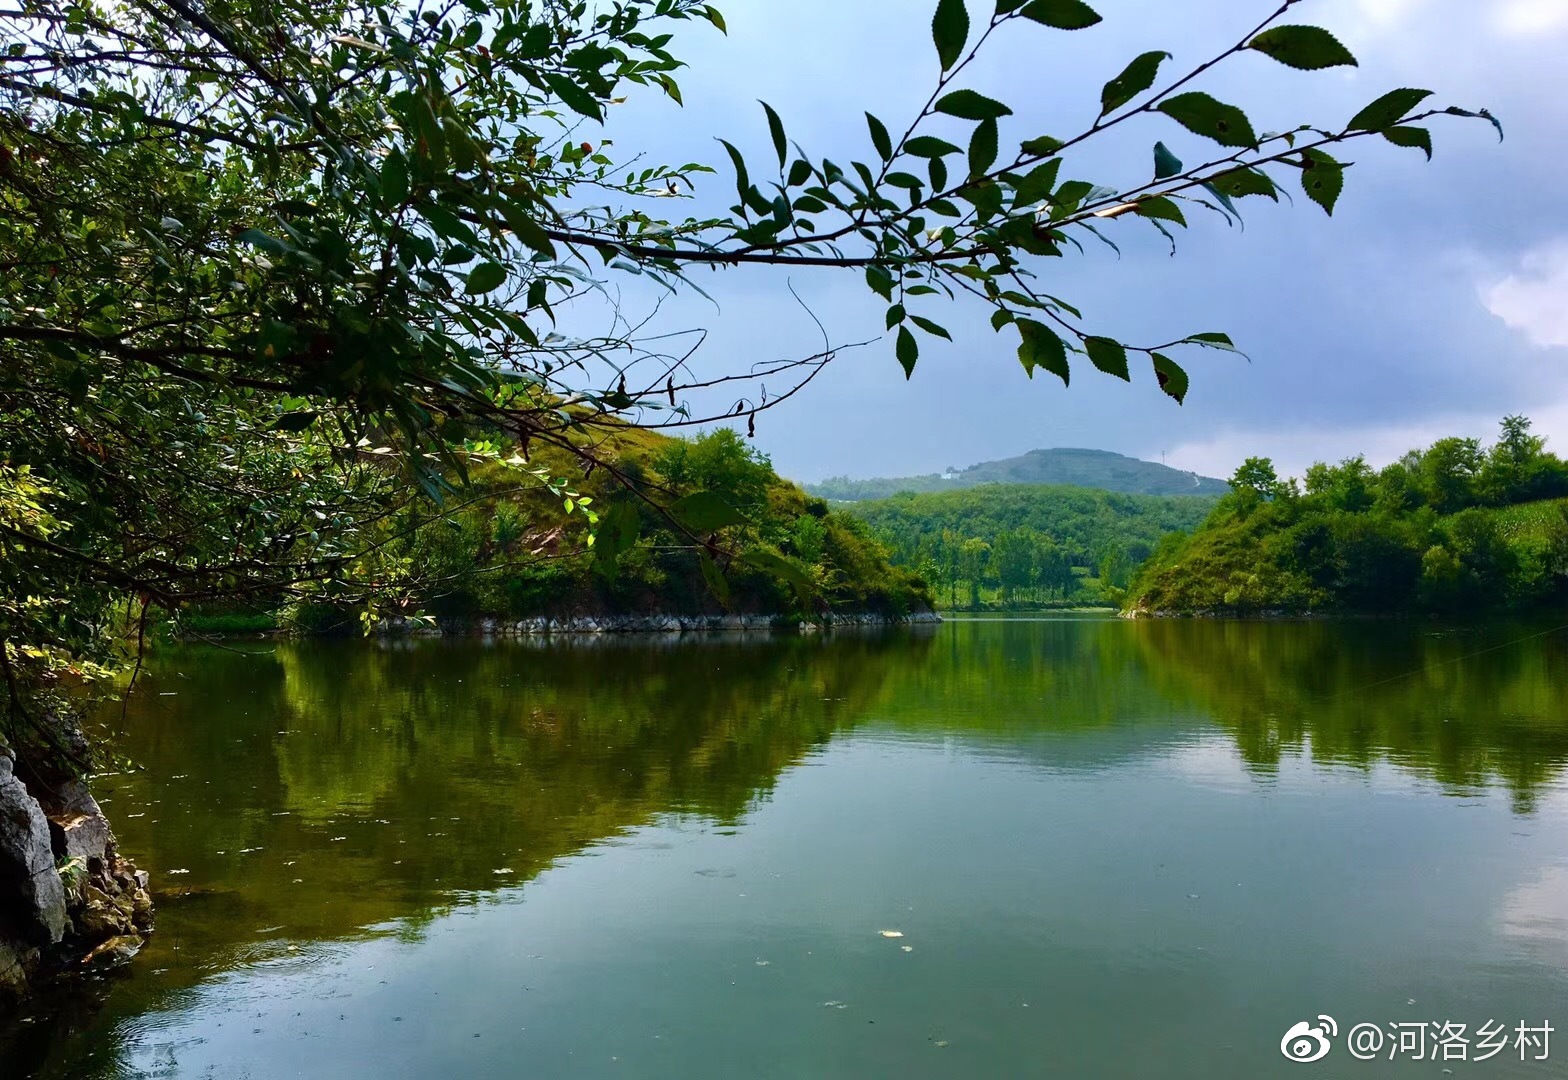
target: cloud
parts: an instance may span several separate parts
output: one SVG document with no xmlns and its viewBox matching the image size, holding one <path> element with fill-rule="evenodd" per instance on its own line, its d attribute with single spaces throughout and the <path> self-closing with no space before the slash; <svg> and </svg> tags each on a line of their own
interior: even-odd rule
<svg viewBox="0 0 1568 1080">
<path fill-rule="evenodd" d="M 1477 25 L 1503 37 L 1533 37 L 1568 28 L 1568 0 L 1497 0 L 1489 4 L 1472 5 L 1458 0 L 1342 0 L 1330 22 L 1373 37 L 1383 37 L 1391 33 L 1443 28 L 1449 33 L 1425 36 L 1432 43 L 1450 36 L 1458 19 L 1475 20 Z"/>
<path fill-rule="evenodd" d="M 1166 464 L 1205 475 L 1227 478 L 1247 456 L 1270 457 L 1281 476 L 1300 476 L 1316 461 L 1336 462 L 1362 454 L 1375 469 L 1394 461 L 1411 449 L 1423 449 L 1438 439 L 1450 436 L 1473 437 L 1488 445 L 1495 440 L 1503 411 L 1493 414 L 1474 412 L 1449 412 L 1406 423 L 1368 423 L 1360 425 L 1235 429 L 1182 444 L 1167 453 Z M 1507 411 L 1523 413 L 1532 420 L 1534 433 L 1547 438 L 1549 446 L 1560 453 L 1568 449 L 1568 396 L 1541 388 L 1533 402 L 1518 402 Z"/>
<path fill-rule="evenodd" d="M 1482 299 L 1488 310 L 1511 328 L 1521 332 L 1534 344 L 1541 347 L 1568 347 L 1568 236 L 1523 255 L 1519 271 L 1482 290 Z"/>
<path fill-rule="evenodd" d="M 1501 32 L 1511 35 L 1534 35 L 1568 27 L 1568 0 L 1511 0 L 1499 6 L 1496 16 L 1496 25 Z"/>
<path fill-rule="evenodd" d="M 1422 5 L 1422 0 L 1357 0 L 1356 6 L 1369 21 L 1382 26 L 1391 26 L 1402 22 Z"/>
</svg>

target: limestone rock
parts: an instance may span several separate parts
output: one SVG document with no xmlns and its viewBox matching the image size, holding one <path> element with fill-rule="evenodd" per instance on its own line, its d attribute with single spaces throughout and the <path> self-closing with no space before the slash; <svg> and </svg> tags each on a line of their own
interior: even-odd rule
<svg viewBox="0 0 1568 1080">
<path fill-rule="evenodd" d="M 47 821 L 41 808 L 14 774 L 10 756 L 0 753 L 0 895 L 10 899 L 9 921 L 23 941 L 36 945 L 54 944 L 62 939 L 66 922 L 66 899 L 63 885 L 55 867 L 55 860 Z"/>
<path fill-rule="evenodd" d="M 39 955 L 38 950 L 18 945 L 0 939 L 0 1005 L 20 999 L 26 992 L 30 973 L 36 967 Z"/>
<path fill-rule="evenodd" d="M 144 943 L 142 937 L 135 935 L 123 935 L 109 938 L 92 949 L 82 960 L 82 964 L 102 968 L 116 967 L 127 963 L 136 956 Z"/>
<path fill-rule="evenodd" d="M 54 817 L 49 822 L 53 847 L 58 857 L 102 860 L 108 857 L 113 838 L 108 822 L 101 814 L 85 815 Z"/>
</svg>

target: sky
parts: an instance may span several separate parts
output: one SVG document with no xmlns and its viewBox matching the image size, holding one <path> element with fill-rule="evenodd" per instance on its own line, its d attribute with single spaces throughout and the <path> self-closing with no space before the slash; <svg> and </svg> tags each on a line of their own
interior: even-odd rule
<svg viewBox="0 0 1568 1080">
<path fill-rule="evenodd" d="M 652 332 L 707 331 L 698 361 L 709 370 L 814 353 L 829 341 L 873 343 L 844 351 L 801 395 L 758 417 L 756 441 L 783 475 L 806 482 L 843 474 L 859 477 L 920 474 L 1055 446 L 1100 447 L 1223 478 L 1247 456 L 1271 456 L 1284 474 L 1363 452 L 1376 465 L 1447 434 L 1491 438 L 1502 415 L 1523 412 L 1568 455 L 1568 216 L 1563 172 L 1568 151 L 1568 0 L 1303 0 L 1287 20 L 1327 26 L 1359 56 L 1360 68 L 1298 73 L 1257 54 L 1236 57 L 1206 74 L 1196 87 L 1247 108 L 1258 130 L 1340 124 L 1381 93 L 1402 85 L 1433 89 L 1436 104 L 1491 108 L 1507 129 L 1502 144 L 1488 123 L 1448 118 L 1434 126 L 1436 158 L 1368 139 L 1353 147 L 1346 191 L 1332 220 L 1299 194 L 1294 205 L 1246 199 L 1244 230 L 1200 210 L 1174 258 L 1161 236 L 1129 216 L 1111 224 L 1122 255 L 1101 246 L 1040 268 L 1042 288 L 1080 306 L 1092 331 L 1131 341 L 1165 341 L 1199 331 L 1226 330 L 1252 359 L 1215 351 L 1187 355 L 1193 386 L 1184 407 L 1163 395 L 1146 369 L 1128 385 L 1082 364 L 1069 389 L 1043 372 L 1029 381 L 1017 361 L 1015 333 L 993 334 L 983 309 L 940 303 L 923 310 L 953 331 L 952 345 L 925 337 L 915 377 L 906 381 L 883 329 L 883 306 L 854 271 L 734 270 L 697 277 L 709 300 L 691 293 L 660 305 Z M 691 66 L 679 76 L 686 105 L 636 93 L 606 121 L 618 155 L 721 167 L 707 182 L 717 198 L 734 189 L 719 137 L 731 138 L 757 163 L 773 157 L 759 98 L 777 108 L 791 137 L 816 158 L 873 160 L 862 114 L 868 108 L 900 132 L 928 97 L 937 73 L 929 26 L 934 0 L 723 0 L 729 35 L 694 23 L 670 47 Z M 1105 22 L 1073 34 L 1019 23 L 977 62 L 969 85 L 1012 104 L 1002 140 L 1075 133 L 1095 117 L 1101 85 L 1141 51 L 1163 47 L 1190 68 L 1226 49 L 1272 10 L 1273 0 L 1094 0 Z M 1086 146 L 1063 173 L 1112 185 L 1148 179 L 1152 143 L 1162 139 L 1185 161 L 1207 160 L 1209 145 L 1162 117 L 1146 117 Z M 621 281 L 627 311 L 653 311 L 653 296 Z M 989 16 L 989 0 L 968 0 L 976 23 Z"/>
</svg>

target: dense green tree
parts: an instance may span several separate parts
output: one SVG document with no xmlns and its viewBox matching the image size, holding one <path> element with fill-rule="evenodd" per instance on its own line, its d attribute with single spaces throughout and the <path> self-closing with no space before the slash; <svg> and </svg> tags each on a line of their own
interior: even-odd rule
<svg viewBox="0 0 1568 1080">
<path fill-rule="evenodd" d="M 1529 434 L 1529 420 L 1513 416 L 1504 421 L 1500 441 L 1484 454 L 1477 439 L 1448 438 L 1374 473 L 1359 456 L 1335 466 L 1314 464 L 1300 496 L 1276 479 L 1263 459 L 1249 459 L 1236 492 L 1222 500 L 1201 530 L 1162 546 L 1133 586 L 1133 606 L 1157 610 L 1342 610 L 1384 613 L 1420 609 L 1466 613 L 1540 605 L 1560 599 L 1568 588 L 1568 502 L 1537 499 L 1538 493 L 1568 492 L 1568 465 L 1546 450 L 1544 442 Z M 1285 494 L 1265 503 L 1263 492 L 1272 489 Z"/>
<path fill-rule="evenodd" d="M 1037 536 L 1031 530 L 1015 529 L 1003 532 L 996 537 L 991 547 L 989 570 L 991 576 L 998 581 L 1003 603 L 1011 603 L 1021 591 L 1029 589 L 1035 583 Z"/>
<path fill-rule="evenodd" d="M 1374 475 L 1363 456 L 1356 456 L 1333 466 L 1317 463 L 1308 468 L 1305 478 L 1305 491 L 1308 496 L 1318 496 L 1331 508 L 1357 514 L 1369 508 L 1373 500 Z"/>
<path fill-rule="evenodd" d="M 1453 513 L 1478 501 L 1480 493 L 1478 487 L 1483 459 L 1478 439 L 1451 437 L 1439 440 L 1423 453 L 1415 456 L 1411 463 L 1418 490 L 1427 504 L 1440 513 Z"/>
<path fill-rule="evenodd" d="M 990 561 L 991 545 L 977 538 L 970 538 L 962 542 L 959 549 L 959 571 L 961 579 L 968 583 L 970 608 L 980 607 L 980 593 Z"/>
<path fill-rule="evenodd" d="M 995 598 L 1000 604 L 1100 601 L 1074 571 L 1075 566 L 1092 578 L 1106 547 L 1119 546 L 1131 571 L 1169 532 L 1195 528 L 1216 501 L 1206 496 L 1140 496 L 1084 488 L 1023 485 L 983 485 L 972 489 L 926 494 L 905 493 L 888 499 L 845 504 L 842 511 L 865 519 L 900 567 L 917 567 L 931 561 L 937 576 L 932 579 L 956 608 L 962 575 L 957 553 L 966 538 L 980 539 L 995 548 L 987 575 L 1004 595 Z M 1004 560 L 1011 566 L 1006 585 L 1000 579 Z M 987 600 L 971 593 L 971 605 Z"/>
</svg>

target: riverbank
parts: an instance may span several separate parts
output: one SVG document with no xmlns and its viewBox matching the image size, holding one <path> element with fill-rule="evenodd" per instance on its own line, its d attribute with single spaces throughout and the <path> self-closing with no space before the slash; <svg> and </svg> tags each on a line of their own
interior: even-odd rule
<svg viewBox="0 0 1568 1080">
<path fill-rule="evenodd" d="M 11 752 L 0 746 L 0 889 L 10 902 L 0 912 L 0 1010 L 20 1001 L 41 981 L 72 972 L 97 971 L 127 963 L 140 950 L 154 925 L 148 875 L 119 854 L 115 836 L 103 811 L 82 779 L 66 776 L 18 776 Z M 80 731 L 67 731 L 80 744 Z"/>
<path fill-rule="evenodd" d="M 842 627 L 886 626 L 941 623 L 941 618 L 935 611 L 922 611 L 899 616 L 874 613 L 828 613 L 808 622 L 782 615 L 674 615 L 666 614 L 539 617 L 512 621 L 490 618 L 468 619 L 419 619 L 393 618 L 380 620 L 373 631 L 379 636 L 474 636 L 525 637 L 567 635 L 624 634 L 787 633 L 816 633 Z"/>
</svg>

